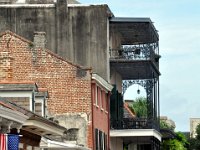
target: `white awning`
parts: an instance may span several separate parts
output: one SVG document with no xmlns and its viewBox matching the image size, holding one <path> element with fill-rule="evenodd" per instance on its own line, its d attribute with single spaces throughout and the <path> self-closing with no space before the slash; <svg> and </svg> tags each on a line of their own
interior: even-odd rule
<svg viewBox="0 0 200 150">
<path fill-rule="evenodd" d="M 130 137 L 150 137 L 150 136 L 154 137 L 160 141 L 161 141 L 162 137 L 162 136 L 159 132 L 154 129 L 125 129 L 121 130 L 111 130 L 110 133 L 110 137 L 119 137 L 123 138 Z"/>
<path fill-rule="evenodd" d="M 67 142 L 69 143 L 54 141 L 50 140 L 43 137 L 41 140 L 40 147 L 41 148 L 55 149 L 59 149 L 74 150 L 89 150 L 91 149 L 81 146 L 80 146 L 72 142 Z"/>
</svg>

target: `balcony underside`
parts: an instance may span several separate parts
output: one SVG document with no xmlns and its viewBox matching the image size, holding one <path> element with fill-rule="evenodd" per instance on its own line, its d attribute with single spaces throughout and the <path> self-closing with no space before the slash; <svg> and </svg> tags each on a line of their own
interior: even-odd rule
<svg viewBox="0 0 200 150">
<path fill-rule="evenodd" d="M 124 44 L 128 45 L 136 43 L 152 43 L 157 42 L 159 37 L 158 36 L 157 30 L 155 28 L 152 22 L 149 18 L 121 18 L 115 17 L 110 20 L 110 28 L 121 33 L 122 38 L 122 42 L 123 46 Z"/>
<path fill-rule="evenodd" d="M 125 129 L 121 130 L 111 130 L 110 133 L 110 137 L 113 138 L 122 138 L 124 143 L 149 143 L 151 141 L 152 137 L 158 140 L 159 141 L 161 141 L 161 134 L 157 131 L 153 129 Z"/>
<path fill-rule="evenodd" d="M 111 69 L 115 69 L 122 77 L 122 80 L 126 80 L 143 79 L 151 79 L 155 77 L 158 77 L 160 74 L 159 70 L 158 70 L 152 62 L 153 61 L 147 60 L 134 60 L 114 59 L 110 59 L 110 63 Z"/>
</svg>

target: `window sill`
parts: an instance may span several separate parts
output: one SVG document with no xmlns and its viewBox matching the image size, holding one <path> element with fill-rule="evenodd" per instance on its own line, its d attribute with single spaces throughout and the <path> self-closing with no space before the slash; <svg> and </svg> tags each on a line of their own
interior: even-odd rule
<svg viewBox="0 0 200 150">
<path fill-rule="evenodd" d="M 96 107 L 99 108 L 99 106 L 95 104 L 92 104 Z"/>
</svg>

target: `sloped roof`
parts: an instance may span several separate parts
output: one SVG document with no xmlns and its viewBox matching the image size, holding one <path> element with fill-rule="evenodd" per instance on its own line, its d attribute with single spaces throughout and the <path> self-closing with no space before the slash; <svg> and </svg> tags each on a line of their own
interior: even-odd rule
<svg viewBox="0 0 200 150">
<path fill-rule="evenodd" d="M 34 127 L 35 128 L 39 128 L 40 131 L 47 132 L 53 134 L 57 134 L 62 135 L 67 129 L 54 122 L 36 114 L 31 111 L 28 110 L 16 104 L 6 100 L 5 98 L 0 98 L 0 105 L 5 106 L 10 109 L 14 110 L 17 113 L 23 114 L 23 115 L 27 116 L 27 121 L 22 125 L 24 125 L 22 129 L 27 130 L 31 132 L 30 130 Z M 31 131 L 35 133 L 38 130 L 35 130 Z M 42 126 L 45 126 L 48 128 L 44 128 Z M 48 131 L 44 131 L 48 129 L 50 130 Z M 39 125 L 43 125 L 41 126 L 37 126 Z M 42 132 L 41 133 L 42 135 Z"/>
<path fill-rule="evenodd" d="M 54 57 L 56 57 L 56 58 L 61 60 L 75 67 L 85 70 L 91 70 L 91 68 L 86 68 L 88 67 L 81 66 L 70 61 L 66 59 L 65 59 L 62 57 L 54 53 L 50 50 L 46 48 L 45 50 L 46 52 Z M 11 31 L 7 30 L 5 31 L 1 33 L 0 32 L 0 37 L 4 36 L 4 35 L 8 34 L 17 38 L 28 44 L 34 45 L 35 44 L 31 41 L 30 41 L 27 39 Z"/>
<path fill-rule="evenodd" d="M 128 103 L 124 102 L 124 118 L 135 118 L 135 114 L 130 110 Z"/>
<path fill-rule="evenodd" d="M 3 91 L 13 91 L 11 90 L 17 91 L 21 90 L 26 91 L 33 91 L 31 90 L 36 89 L 38 88 L 36 83 L 32 81 L 10 81 L 4 80 L 6 81 L 0 81 L 0 90 Z"/>
</svg>

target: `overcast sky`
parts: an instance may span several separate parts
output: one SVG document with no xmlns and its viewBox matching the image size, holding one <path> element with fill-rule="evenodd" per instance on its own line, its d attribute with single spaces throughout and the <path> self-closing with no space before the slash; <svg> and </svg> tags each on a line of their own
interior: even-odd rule
<svg viewBox="0 0 200 150">
<path fill-rule="evenodd" d="M 104 3 L 108 4 L 111 10 L 116 17 L 150 17 L 159 32 L 160 40 L 160 53 L 162 56 L 160 60 L 160 70 L 161 74 L 160 81 L 160 87 L 161 115 L 167 116 L 176 122 L 176 131 L 189 131 L 189 117 L 200 117 L 200 79 L 199 81 L 200 73 L 200 1 L 198 0 L 128 0 L 124 1 L 120 0 L 80 0 L 81 3 L 89 4 L 99 3 L 97 4 Z M 130 99 L 132 96 L 130 90 L 126 93 L 125 97 Z"/>
</svg>

